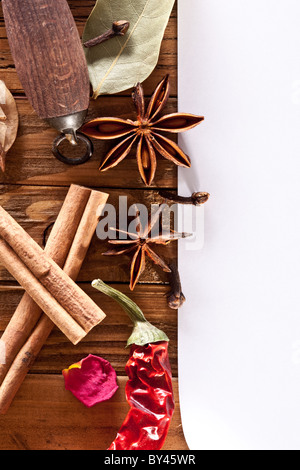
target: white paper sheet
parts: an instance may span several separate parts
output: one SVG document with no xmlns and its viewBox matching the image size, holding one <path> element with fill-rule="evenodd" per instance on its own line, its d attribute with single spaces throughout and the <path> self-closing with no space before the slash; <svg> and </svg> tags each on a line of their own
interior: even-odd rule
<svg viewBox="0 0 300 470">
<path fill-rule="evenodd" d="M 179 313 L 179 372 L 183 427 L 190 449 L 248 449 L 255 450 L 300 449 L 300 116 L 300 0 L 179 0 L 179 107 L 181 111 L 204 115 L 206 119 L 199 127 L 182 135 L 181 144 L 192 158 L 193 170 L 180 170 L 180 193 L 187 195 L 196 190 L 209 191 L 212 197 L 205 207 L 205 237 L 203 250 L 193 250 L 192 244 L 180 243 L 179 261 L 184 291 L 188 300 Z"/>
</svg>

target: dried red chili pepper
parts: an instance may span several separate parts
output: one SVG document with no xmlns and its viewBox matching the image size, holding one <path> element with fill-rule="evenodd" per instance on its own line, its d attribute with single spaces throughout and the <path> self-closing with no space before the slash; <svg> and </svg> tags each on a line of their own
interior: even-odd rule
<svg viewBox="0 0 300 470">
<path fill-rule="evenodd" d="M 115 299 L 122 306 L 134 323 L 133 332 L 126 345 L 131 346 L 131 354 L 125 369 L 129 379 L 126 385 L 126 397 L 130 406 L 130 410 L 115 439 L 108 450 L 161 450 L 164 444 L 175 408 L 172 381 L 172 376 L 168 353 L 168 339 L 166 335 L 148 322 L 139 307 L 125 295 L 97 279 L 92 285 L 97 289 Z"/>
</svg>

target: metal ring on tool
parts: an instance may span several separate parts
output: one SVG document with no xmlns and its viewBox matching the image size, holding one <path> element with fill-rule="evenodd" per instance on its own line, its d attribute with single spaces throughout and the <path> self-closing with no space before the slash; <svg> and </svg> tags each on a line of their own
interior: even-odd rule
<svg viewBox="0 0 300 470">
<path fill-rule="evenodd" d="M 64 140 L 68 140 L 65 134 L 62 134 L 55 139 L 53 143 L 52 152 L 55 157 L 60 161 L 66 164 L 71 165 L 79 165 L 84 163 L 88 161 L 92 157 L 93 153 L 93 145 L 90 139 L 86 136 L 82 134 L 77 132 L 76 135 L 77 139 L 85 143 L 87 148 L 86 153 L 82 157 L 78 157 L 70 158 L 66 157 L 60 152 L 59 147 Z"/>
</svg>

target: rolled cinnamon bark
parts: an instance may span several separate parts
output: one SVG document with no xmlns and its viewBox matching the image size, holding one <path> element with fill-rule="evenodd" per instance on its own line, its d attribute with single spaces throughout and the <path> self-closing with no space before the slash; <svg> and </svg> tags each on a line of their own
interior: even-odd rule
<svg viewBox="0 0 300 470">
<path fill-rule="evenodd" d="M 13 399 L 34 361 L 52 330 L 54 325 L 46 315 L 42 315 L 37 325 L 27 341 L 14 360 L 0 388 L 0 414 L 5 414 L 13 400 Z M 96 229 L 98 221 L 108 197 L 108 195 L 96 191 L 92 191 L 88 202 L 75 236 L 65 265 L 64 270 L 71 278 L 76 279 L 78 275 L 90 243 Z"/>
<path fill-rule="evenodd" d="M 95 233 L 99 219 L 102 214 L 108 198 L 108 194 L 93 190 L 89 198 L 88 202 L 80 222 L 77 232 L 75 236 L 63 269 L 71 279 L 76 279 L 82 264 L 85 258 L 93 236 Z"/>
<path fill-rule="evenodd" d="M 46 244 L 45 251 L 60 267 L 63 267 L 66 260 L 85 209 L 91 193 L 91 189 L 76 185 L 71 185 L 64 202 L 53 227 L 50 235 Z M 1 338 L 5 345 L 6 349 L 6 363 L 0 366 L 0 384 L 1 384 L 14 359 L 36 325 L 42 313 L 41 309 L 31 298 L 26 292 L 22 298 L 16 310 L 4 332 Z"/>
<path fill-rule="evenodd" d="M 0 415 L 6 414 L 16 394 L 24 380 L 31 366 L 35 360 L 41 348 L 37 345 L 43 345 L 48 337 L 53 328 L 53 324 L 49 318 L 45 315 L 43 315 L 25 344 L 17 355 L 3 381 L 0 388 Z"/>
<path fill-rule="evenodd" d="M 15 266 L 8 263 L 0 253 L 0 260 L 6 268 L 27 291 L 30 295 L 41 307 L 51 319 L 66 335 L 74 344 L 78 344 L 79 335 L 76 340 L 72 333 L 69 337 L 66 328 L 66 316 L 61 317 L 57 309 L 54 313 L 46 309 L 40 304 L 43 299 L 38 284 L 44 287 L 49 293 L 78 324 L 87 333 L 104 319 L 105 315 L 102 311 L 70 278 L 42 249 L 27 233 L 4 209 L 0 207 L 0 235 L 4 241 L 8 243 L 14 252 L 36 279 L 35 287 L 31 289 L 31 286 L 24 275 L 24 270 L 18 271 Z"/>
<path fill-rule="evenodd" d="M 74 344 L 76 344 L 86 336 L 86 332 L 66 311 L 57 301 L 45 287 L 41 284 L 27 267 L 20 259 L 12 249 L 4 240 L 0 239 L 0 262 L 24 288 L 29 295 L 70 340 Z"/>
</svg>

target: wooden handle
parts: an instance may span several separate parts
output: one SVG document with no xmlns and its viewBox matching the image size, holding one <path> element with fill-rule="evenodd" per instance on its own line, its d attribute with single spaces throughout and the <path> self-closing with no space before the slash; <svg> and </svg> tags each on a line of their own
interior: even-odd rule
<svg viewBox="0 0 300 470">
<path fill-rule="evenodd" d="M 64 116 L 86 110 L 89 105 L 89 79 L 86 61 L 82 45 L 75 22 L 66 0 L 2 0 L 2 4 L 8 39 L 19 77 L 25 92 L 34 109 L 41 118 L 47 119 Z"/>
</svg>

